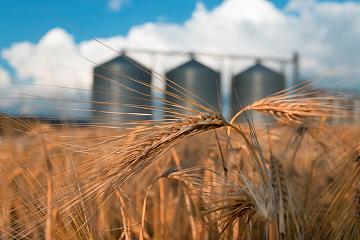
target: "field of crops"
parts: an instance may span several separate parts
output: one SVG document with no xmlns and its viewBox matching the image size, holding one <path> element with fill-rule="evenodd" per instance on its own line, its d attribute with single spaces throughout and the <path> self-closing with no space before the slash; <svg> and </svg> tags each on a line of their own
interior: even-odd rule
<svg viewBox="0 0 360 240">
<path fill-rule="evenodd" d="M 315 91 L 305 84 L 261 100 L 244 108 L 230 121 L 202 106 L 202 111 L 194 111 L 188 114 L 175 114 L 172 119 L 140 122 L 126 125 L 90 125 L 29 123 L 19 119 L 4 118 L 8 124 L 2 124 L 2 136 L 0 140 L 0 239 L 225 239 L 360 239 L 360 131 L 358 119 L 348 119 L 356 114 L 346 107 L 351 100 Z M 251 115 L 256 111 L 274 119 L 266 124 L 252 121 Z"/>
</svg>

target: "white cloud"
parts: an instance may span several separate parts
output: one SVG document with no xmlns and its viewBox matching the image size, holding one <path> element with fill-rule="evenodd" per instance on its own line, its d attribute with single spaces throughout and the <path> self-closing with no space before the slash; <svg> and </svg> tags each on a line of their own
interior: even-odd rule
<svg viewBox="0 0 360 240">
<path fill-rule="evenodd" d="M 84 61 L 80 55 L 79 47 L 75 43 L 72 37 L 62 29 L 58 28 L 54 28 L 44 35 L 37 44 L 27 42 L 15 43 L 10 48 L 3 51 L 2 55 L 12 66 L 16 71 L 18 78 L 25 80 L 26 79 L 32 79 L 35 84 L 49 84 L 76 87 L 89 87 L 89 78 L 91 75 L 87 72 L 83 71 Z"/>
<path fill-rule="evenodd" d="M 12 105 L 12 101 L 13 100 L 9 99 L 11 88 L 11 81 L 10 76 L 7 71 L 0 66 L 0 108 L 4 108 Z"/>
<path fill-rule="evenodd" d="M 18 109 L 18 114 L 36 113 L 41 114 L 48 112 L 54 113 L 59 112 L 69 114 L 69 108 L 77 108 L 84 105 L 80 103 L 64 101 L 50 101 L 47 107 L 41 99 L 33 99 L 40 97 L 48 99 L 59 99 L 89 100 L 89 93 L 81 89 L 91 89 L 91 65 L 81 57 L 79 47 L 74 41 L 70 34 L 59 28 L 54 28 L 42 37 L 38 43 L 23 42 L 13 44 L 10 48 L 3 50 L 2 55 L 15 70 L 16 74 L 17 84 L 8 89 L 8 95 L 13 97 L 9 100 L 2 100 L 3 103 L 11 104 Z M 66 89 L 54 86 L 60 86 L 76 89 Z M 18 101 L 13 100 L 14 97 L 19 97 Z M 65 108 L 68 110 L 61 110 Z"/>
<path fill-rule="evenodd" d="M 6 88 L 10 87 L 10 77 L 7 71 L 0 66 L 0 88 L 1 90 Z"/>
<path fill-rule="evenodd" d="M 262 0 L 227 0 L 212 10 L 207 10 L 203 4 L 199 3 L 190 18 L 181 25 L 161 22 L 150 22 L 132 27 L 126 36 L 116 36 L 99 40 L 115 49 L 119 50 L 125 47 L 158 49 L 167 50 L 191 50 L 215 52 L 229 54 L 244 54 L 289 57 L 293 51 L 299 50 L 301 57 L 301 66 L 303 75 L 311 76 L 324 74 L 335 69 L 359 67 L 360 48 L 358 42 L 360 38 L 360 3 L 350 2 L 319 2 L 311 0 L 301 1 L 292 0 L 284 10 L 277 9 L 270 1 Z M 66 86 L 90 89 L 92 81 L 91 72 L 93 65 L 85 60 L 83 56 L 97 63 L 103 62 L 117 54 L 92 39 L 76 44 L 71 35 L 62 29 L 56 28 L 47 33 L 38 43 L 23 42 L 14 44 L 2 52 L 2 56 L 12 65 L 20 80 L 32 79 L 34 83 Z M 148 56 L 136 54 L 136 57 L 145 63 L 155 66 L 159 72 L 167 69 L 185 58 L 174 58 L 163 62 L 159 56 L 156 60 Z M 218 69 L 222 68 L 222 62 L 202 58 L 205 62 Z M 238 71 L 239 66 L 249 65 L 251 62 L 229 65 L 232 71 Z M 43 94 L 57 96 L 65 93 L 58 91 L 41 92 Z"/>
<path fill-rule="evenodd" d="M 115 12 L 119 11 L 123 8 L 124 4 L 125 4 L 129 1 L 125 0 L 108 0 L 108 6 L 110 10 Z"/>
</svg>

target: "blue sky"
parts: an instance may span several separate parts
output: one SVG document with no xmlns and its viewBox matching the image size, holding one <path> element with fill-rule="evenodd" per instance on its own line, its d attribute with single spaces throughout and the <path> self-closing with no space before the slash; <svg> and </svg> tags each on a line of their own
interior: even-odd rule
<svg viewBox="0 0 360 240">
<path fill-rule="evenodd" d="M 197 2 L 193 0 L 172 1 L 166 0 L 155 1 L 153 0 L 129 0 L 124 3 L 120 10 L 116 11 L 110 9 L 106 0 L 81 0 L 71 1 L 67 0 L 59 1 L 50 1 L 46 0 L 28 1 L 12 0 L 10 1 L 0 0 L 0 14 L 1 18 L 0 25 L 2 32 L 0 40 L 0 47 L 8 47 L 12 42 L 23 41 L 23 40 L 36 41 L 49 30 L 55 27 L 61 27 L 66 29 L 74 35 L 76 40 L 80 41 L 88 37 L 79 33 L 74 30 L 78 27 L 87 32 L 99 37 L 108 37 L 117 34 L 125 35 L 132 26 L 151 21 L 163 21 L 177 23 L 181 23 L 189 18 Z M 211 9 L 219 4 L 221 0 L 207 0 L 203 1 L 207 8 Z"/>
<path fill-rule="evenodd" d="M 27 40 L 33 42 L 37 41 L 49 30 L 55 27 L 61 27 L 68 30 L 74 36 L 76 41 L 80 41 L 88 38 L 87 36 L 79 33 L 76 29 L 79 28 L 86 32 L 98 37 L 107 37 L 115 35 L 125 35 L 132 26 L 151 21 L 160 21 L 176 23 L 181 23 L 188 19 L 193 11 L 197 1 L 193 0 L 180 0 L 176 1 L 162 0 L 157 1 L 151 0 L 125 0 L 120 10 L 116 11 L 111 10 L 107 0 L 80 0 L 72 1 L 68 0 L 58 1 L 39 0 L 35 1 L 5 0 L 0 0 L 0 14 L 1 18 L 0 25 L 1 32 L 0 43 L 0 48 L 4 48 L 15 42 Z M 203 0 L 204 5 L 210 10 L 220 4 L 222 0 Z M 282 9 L 288 2 L 288 0 L 272 0 L 273 4 Z M 329 0 L 337 2 L 343 2 L 346 0 Z"/>
<path fill-rule="evenodd" d="M 40 39 L 41 36 L 49 30 L 55 27 L 61 27 L 66 29 L 75 36 L 76 41 L 80 41 L 88 38 L 74 30 L 78 27 L 87 32 L 99 37 L 108 37 L 117 34 L 125 35 L 132 26 L 151 21 L 163 21 L 177 23 L 181 23 L 189 18 L 195 7 L 196 0 L 180 0 L 176 1 L 162 0 L 158 1 L 150 0 L 127 0 L 118 12 L 111 10 L 106 0 L 80 0 L 72 1 L 68 0 L 58 1 L 39 0 L 35 1 L 5 0 L 0 0 L 0 28 L 2 32 L 0 40 L 0 48 L 8 47 L 11 43 L 26 40 L 34 42 Z M 222 0 L 204 0 L 203 2 L 209 10 L 220 4 Z M 287 0 L 276 0 L 272 2 L 279 8 L 285 7 Z"/>
</svg>

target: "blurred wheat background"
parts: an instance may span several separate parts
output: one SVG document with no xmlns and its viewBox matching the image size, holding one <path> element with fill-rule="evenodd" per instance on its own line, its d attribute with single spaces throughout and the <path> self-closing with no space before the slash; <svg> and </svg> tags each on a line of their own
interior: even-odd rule
<svg viewBox="0 0 360 240">
<path fill-rule="evenodd" d="M 110 125 L 81 126 L 77 124 L 50 124 L 6 117 L 2 117 L 1 163 L 1 239 L 7 239 L 339 239 L 357 239 L 359 235 L 359 145 L 360 131 L 358 123 L 332 124 L 331 118 L 347 118 L 353 113 L 348 110 L 347 105 L 351 99 L 345 99 L 337 95 L 326 95 L 313 89 L 307 83 L 260 100 L 244 108 L 229 122 L 213 111 L 174 115 L 174 120 L 133 122 L 130 126 L 115 127 Z M 276 118 L 272 123 L 256 125 L 251 118 L 250 111 L 258 111 Z M 244 116 L 246 120 L 238 124 L 235 117 Z"/>
</svg>

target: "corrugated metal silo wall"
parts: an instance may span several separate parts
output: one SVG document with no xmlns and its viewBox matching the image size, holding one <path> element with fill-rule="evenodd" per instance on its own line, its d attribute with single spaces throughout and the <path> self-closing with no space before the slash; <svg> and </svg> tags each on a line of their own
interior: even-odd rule
<svg viewBox="0 0 360 240">
<path fill-rule="evenodd" d="M 238 74 L 233 77 L 232 82 L 232 115 L 236 114 L 240 109 L 240 108 L 248 105 L 254 102 L 284 89 L 285 89 L 285 78 L 283 74 L 274 71 L 258 63 Z M 256 113 L 252 113 L 253 120 L 258 120 L 267 121 L 270 119 Z"/>
<path fill-rule="evenodd" d="M 130 121 L 139 121 L 151 119 L 151 110 L 144 108 L 151 107 L 152 102 L 151 97 L 151 88 L 141 84 L 143 83 L 151 86 L 151 72 L 148 68 L 144 68 L 141 64 L 132 59 L 130 61 L 121 56 L 118 57 L 99 66 L 94 69 L 93 95 L 93 122 L 100 123 L 110 123 L 114 124 L 127 122 Z M 128 78 L 131 78 L 141 82 L 141 83 L 138 83 Z M 141 65 L 142 69 L 135 65 Z M 136 115 L 132 113 L 140 113 Z"/>
<path fill-rule="evenodd" d="M 186 99 L 186 102 L 180 100 L 168 95 L 165 96 L 165 99 L 186 108 L 189 108 L 201 111 L 205 111 L 189 103 L 192 101 L 196 101 L 209 108 L 209 105 L 213 107 L 216 111 L 220 111 L 220 102 L 219 97 L 221 100 L 220 81 L 220 74 L 214 70 L 193 59 L 171 70 L 166 73 L 166 78 L 174 82 L 178 85 L 192 93 L 190 94 L 187 92 L 185 97 L 178 92 L 167 85 L 165 90 L 168 92 L 174 93 L 179 96 Z M 176 110 L 177 112 L 190 113 L 185 110 L 182 110 L 178 108 Z M 185 93 L 185 90 L 179 90 L 183 93 Z M 197 97 L 192 96 L 191 94 L 197 96 Z M 168 84 L 173 85 L 167 81 Z M 204 101 L 197 99 L 200 98 Z M 179 89 L 178 87 L 175 88 Z"/>
</svg>

